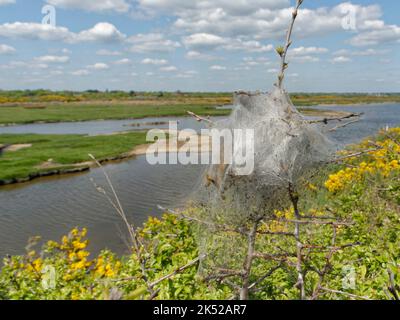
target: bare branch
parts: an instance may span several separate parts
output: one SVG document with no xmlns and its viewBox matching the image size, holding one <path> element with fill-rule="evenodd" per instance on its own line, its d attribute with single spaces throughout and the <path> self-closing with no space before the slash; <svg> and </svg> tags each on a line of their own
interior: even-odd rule
<svg viewBox="0 0 400 320">
<path fill-rule="evenodd" d="M 356 295 L 341 291 L 337 290 L 334 290 L 322 287 L 321 290 L 332 293 L 343 295 L 356 299 L 365 300 L 371 300 L 370 298 Z"/>
<path fill-rule="evenodd" d="M 204 255 L 203 255 L 191 261 L 185 265 L 181 267 L 178 268 L 171 273 L 167 275 L 162 277 L 155 281 L 150 283 L 150 286 L 153 287 L 164 281 L 173 277 L 178 274 L 195 265 L 202 259 L 206 256 Z"/>
<path fill-rule="evenodd" d="M 389 269 L 388 268 L 389 280 L 390 284 L 388 288 L 389 291 L 393 296 L 396 301 L 399 301 L 400 299 L 399 290 L 398 286 L 396 286 L 394 273 Z"/>
<path fill-rule="evenodd" d="M 360 117 L 365 113 L 352 113 L 344 116 L 331 118 L 327 118 L 316 120 L 311 120 L 307 122 L 310 124 L 318 124 L 320 123 L 327 124 L 330 122 L 335 121 L 339 121 L 339 122 L 344 120 L 349 119 L 356 117 Z"/>
<path fill-rule="evenodd" d="M 206 122 L 207 122 L 211 124 L 214 124 L 214 122 L 208 118 L 205 118 L 198 115 L 190 111 L 187 111 L 187 113 L 191 116 L 192 116 L 198 120 L 196 121 L 203 122 L 201 121 Z"/>
<path fill-rule="evenodd" d="M 283 82 L 285 74 L 285 72 L 288 66 L 286 59 L 289 47 L 291 46 L 292 42 L 291 38 L 294 27 L 295 21 L 297 17 L 299 8 L 303 2 L 303 0 L 297 0 L 297 2 L 294 10 L 292 13 L 292 19 L 290 23 L 290 25 L 286 35 L 286 42 L 283 48 L 278 48 L 280 49 L 276 51 L 281 57 L 281 64 L 280 73 L 278 77 L 278 82 L 277 86 L 281 89 L 282 89 Z"/>
<path fill-rule="evenodd" d="M 355 123 L 357 123 L 361 120 L 359 119 L 355 119 L 357 120 L 350 121 L 344 124 L 342 124 L 330 129 L 329 132 L 334 132 L 341 128 L 343 128 Z"/>
</svg>

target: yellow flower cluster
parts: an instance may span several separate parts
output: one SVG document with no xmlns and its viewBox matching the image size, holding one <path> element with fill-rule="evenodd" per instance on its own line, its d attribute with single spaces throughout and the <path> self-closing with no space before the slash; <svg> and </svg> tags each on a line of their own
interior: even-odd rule
<svg viewBox="0 0 400 320">
<path fill-rule="evenodd" d="M 108 255 L 102 255 L 98 257 L 94 271 L 95 275 L 99 277 L 104 277 L 111 278 L 115 276 L 117 274 L 121 267 L 121 262 L 119 261 L 115 261 L 113 257 Z"/>
<path fill-rule="evenodd" d="M 367 155 L 368 160 L 362 162 L 357 164 L 357 158 L 350 158 L 346 161 L 353 166 L 342 170 L 334 174 L 330 175 L 328 180 L 326 181 L 325 186 L 330 192 L 335 193 L 342 190 L 352 182 L 356 182 L 362 180 L 366 174 L 371 174 L 376 173 L 380 174 L 384 177 L 388 177 L 393 172 L 400 169 L 400 144 L 396 141 L 392 139 L 387 139 L 383 141 L 376 142 L 377 150 L 369 152 Z M 371 146 L 369 141 L 365 141 L 358 146 L 364 149 Z M 389 134 L 400 134 L 400 128 L 389 130 Z"/>
<path fill-rule="evenodd" d="M 88 245 L 88 240 L 83 240 L 87 234 L 87 229 L 83 228 L 81 231 L 76 228 L 74 228 L 68 235 L 63 237 L 60 244 L 51 240 L 47 244 L 48 247 L 52 249 L 57 249 L 66 254 L 68 265 L 68 269 L 63 279 L 67 281 L 74 279 L 76 274 L 82 271 L 86 271 L 93 264 L 88 259 L 90 253 L 85 250 Z"/>
</svg>

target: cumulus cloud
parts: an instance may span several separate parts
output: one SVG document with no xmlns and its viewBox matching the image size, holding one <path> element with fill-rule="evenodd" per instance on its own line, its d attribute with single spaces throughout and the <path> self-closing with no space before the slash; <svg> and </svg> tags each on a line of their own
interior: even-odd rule
<svg viewBox="0 0 400 320">
<path fill-rule="evenodd" d="M 80 70 L 73 71 L 72 70 L 71 75 L 76 76 L 86 76 L 90 74 L 90 72 L 88 70 L 84 69 L 78 69 Z"/>
<path fill-rule="evenodd" d="M 95 63 L 95 64 L 87 66 L 88 69 L 99 70 L 104 70 L 109 69 L 109 66 L 107 64 L 103 63 Z"/>
<path fill-rule="evenodd" d="M 12 54 L 16 52 L 16 49 L 13 47 L 8 45 L 2 44 L 0 44 L 0 54 Z"/>
<path fill-rule="evenodd" d="M 362 32 L 354 37 L 350 40 L 350 44 L 357 46 L 369 46 L 381 44 L 386 43 L 394 42 L 400 43 L 400 27 L 396 25 L 387 25 L 377 24 L 374 29 Z"/>
<path fill-rule="evenodd" d="M 105 49 L 101 49 L 97 51 L 96 50 L 96 54 L 102 56 L 118 56 L 122 54 L 122 53 L 118 51 L 114 51 Z"/>
<path fill-rule="evenodd" d="M 171 52 L 182 46 L 179 42 L 168 39 L 165 39 L 164 35 L 160 33 L 150 33 L 148 34 L 139 34 L 132 36 L 127 39 L 127 42 L 131 44 L 131 46 L 129 49 L 130 52 L 139 53 L 166 53 Z"/>
<path fill-rule="evenodd" d="M 330 52 L 327 48 L 319 47 L 303 47 L 305 46 L 294 48 L 288 52 L 288 60 L 293 61 L 297 63 L 308 63 L 317 62 L 321 59 L 317 56 L 323 54 Z"/>
<path fill-rule="evenodd" d="M 8 38 L 37 40 L 58 41 L 62 41 L 72 43 L 92 41 L 107 42 L 120 41 L 127 37 L 119 31 L 114 25 L 104 22 L 96 24 L 93 28 L 76 33 L 71 32 L 65 27 L 53 26 L 46 24 L 27 22 L 15 22 L 13 23 L 7 23 L 0 25 L 0 36 Z"/>
<path fill-rule="evenodd" d="M 159 66 L 161 65 L 165 65 L 169 62 L 167 60 L 163 59 L 155 59 L 147 58 L 142 60 L 142 64 L 149 65 L 155 65 Z"/>
<path fill-rule="evenodd" d="M 82 31 L 76 35 L 73 35 L 72 42 L 91 41 L 98 41 L 107 42 L 122 41 L 127 37 L 122 33 L 112 24 L 106 22 L 102 22 L 96 24 L 93 28 L 86 30 Z"/>
<path fill-rule="evenodd" d="M 316 54 L 320 54 L 327 53 L 329 50 L 327 48 L 313 47 L 298 47 L 296 48 L 295 48 L 290 51 L 292 55 L 305 55 Z"/>
<path fill-rule="evenodd" d="M 70 58 L 67 56 L 59 56 L 45 55 L 47 56 L 43 56 L 35 58 L 35 60 L 44 63 L 66 63 L 70 61 Z"/>
<path fill-rule="evenodd" d="M 390 51 L 386 49 L 379 49 L 367 48 L 369 49 L 361 50 L 354 50 L 342 49 L 337 51 L 332 54 L 335 56 L 366 56 L 364 57 L 371 56 L 377 56 L 386 54 Z"/>
<path fill-rule="evenodd" d="M 7 23 L 0 25 L 0 36 L 7 38 L 18 38 L 22 39 L 55 40 L 65 41 L 71 38 L 72 34 L 67 28 L 63 27 L 54 27 L 50 25 L 37 23 L 21 22 L 15 22 L 13 23 Z"/>
<path fill-rule="evenodd" d="M 183 38 L 183 42 L 186 48 L 196 51 L 207 51 L 215 49 L 223 49 L 231 51 L 235 51 L 262 52 L 268 52 L 273 50 L 273 46 L 269 44 L 270 45 L 264 45 L 260 42 L 255 40 L 247 40 L 228 38 L 221 37 L 213 34 L 205 33 L 199 33 L 197 34 L 193 34 Z"/>
<path fill-rule="evenodd" d="M 196 51 L 193 50 L 186 53 L 186 58 L 190 60 L 202 60 L 206 61 L 217 60 L 218 58 L 209 54 L 203 53 Z"/>
<path fill-rule="evenodd" d="M 199 50 L 205 50 L 214 49 L 220 46 L 227 44 L 228 40 L 219 36 L 213 34 L 205 33 L 197 33 L 183 38 L 183 42 L 186 47 L 190 49 Z"/>
<path fill-rule="evenodd" d="M 198 51 L 204 48 L 213 48 L 226 44 L 227 39 L 239 39 L 246 41 L 265 39 L 283 39 L 291 15 L 290 0 L 242 0 L 238 1 L 224 0 L 200 0 L 196 1 L 178 0 L 138 0 L 139 10 L 153 14 L 160 14 L 173 12 L 176 17 L 173 25 L 176 30 L 190 35 L 184 38 L 185 45 L 191 49 Z M 354 45 L 373 45 L 381 43 L 399 41 L 400 27 L 395 25 L 386 25 L 382 19 L 383 15 L 380 5 L 360 5 L 344 2 L 334 6 L 309 9 L 302 8 L 297 21 L 294 32 L 296 37 L 307 37 L 319 35 L 326 35 L 333 32 L 346 32 L 343 28 L 343 20 L 351 11 L 355 15 L 357 34 L 350 43 Z"/>
<path fill-rule="evenodd" d="M 217 71 L 223 71 L 228 69 L 224 66 L 218 65 L 214 65 L 210 67 L 210 70 Z"/>
<path fill-rule="evenodd" d="M 120 13 L 124 13 L 129 11 L 130 7 L 129 3 L 124 0 L 95 0 L 97 1 L 89 0 L 47 0 L 47 3 L 61 8 L 72 9 L 77 9 L 94 12 L 101 12 L 112 11 Z"/>
<path fill-rule="evenodd" d="M 16 0 L 0 0 L 0 6 L 12 4 L 15 4 L 16 2 Z"/>
<path fill-rule="evenodd" d="M 129 65 L 133 62 L 130 59 L 126 58 L 118 60 L 112 63 L 116 64 L 114 65 Z"/>
<path fill-rule="evenodd" d="M 178 70 L 177 67 L 173 66 L 168 66 L 160 68 L 160 71 L 167 72 L 174 72 Z"/>
<path fill-rule="evenodd" d="M 333 63 L 347 63 L 352 61 L 351 58 L 344 56 L 339 56 L 334 58 L 330 61 Z"/>
</svg>

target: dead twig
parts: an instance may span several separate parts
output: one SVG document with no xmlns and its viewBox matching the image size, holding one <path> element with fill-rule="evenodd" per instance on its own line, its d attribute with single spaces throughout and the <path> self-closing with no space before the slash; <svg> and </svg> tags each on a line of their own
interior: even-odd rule
<svg viewBox="0 0 400 320">
<path fill-rule="evenodd" d="M 355 119 L 357 120 L 350 121 L 344 124 L 342 124 L 330 129 L 329 132 L 334 132 L 341 128 L 343 128 L 355 123 L 357 123 L 361 120 L 359 119 Z"/>
<path fill-rule="evenodd" d="M 331 293 L 333 293 L 347 296 L 351 298 L 362 300 L 371 300 L 370 298 L 356 295 L 341 291 L 337 290 L 334 290 L 322 287 L 321 290 Z"/>
<path fill-rule="evenodd" d="M 205 118 L 198 115 L 190 111 L 187 111 L 187 113 L 191 116 L 192 116 L 198 120 L 196 121 L 203 122 L 201 121 L 206 122 L 207 122 L 211 124 L 214 124 L 214 122 L 208 118 Z"/>
<path fill-rule="evenodd" d="M 310 124 L 318 124 L 320 123 L 327 124 L 330 122 L 335 121 L 339 121 L 339 122 L 344 120 L 356 117 L 360 117 L 365 113 L 352 113 L 344 116 L 331 118 L 327 118 L 316 120 L 311 120 L 307 122 Z"/>
<path fill-rule="evenodd" d="M 282 89 L 283 82 L 285 74 L 286 69 L 288 68 L 288 64 L 286 61 L 288 50 L 292 43 L 291 37 L 293 32 L 294 26 L 298 13 L 298 11 L 300 7 L 303 2 L 303 0 L 297 0 L 296 7 L 295 7 L 293 12 L 292 13 L 292 20 L 291 20 L 289 28 L 286 35 L 286 42 L 283 48 L 282 47 L 277 49 L 277 53 L 280 55 L 281 59 L 281 64 L 280 73 L 278 76 L 278 82 L 277 84 L 278 88 Z"/>
<path fill-rule="evenodd" d="M 113 206 L 116 211 L 122 219 L 128 230 L 132 244 L 139 262 L 143 280 L 145 281 L 148 290 L 151 296 L 152 297 L 157 295 L 153 288 L 153 287 L 149 281 L 147 274 L 146 261 L 142 254 L 143 245 L 139 240 L 139 238 L 135 229 L 129 222 L 126 215 L 120 200 L 116 191 L 110 177 L 105 169 L 99 161 L 90 153 L 89 156 L 96 164 L 102 171 L 106 179 L 108 185 L 111 190 L 114 197 L 114 201 L 110 196 L 109 197 L 106 191 L 102 188 L 97 187 L 96 189 L 104 195 Z M 94 185 L 97 186 L 93 180 Z"/>
<path fill-rule="evenodd" d="M 392 296 L 393 294 L 394 299 L 397 301 L 399 301 L 400 299 L 399 290 L 400 290 L 398 286 L 396 285 L 395 281 L 395 277 L 393 272 L 389 269 L 388 268 L 389 280 L 390 284 L 388 288 L 389 291 Z"/>
</svg>

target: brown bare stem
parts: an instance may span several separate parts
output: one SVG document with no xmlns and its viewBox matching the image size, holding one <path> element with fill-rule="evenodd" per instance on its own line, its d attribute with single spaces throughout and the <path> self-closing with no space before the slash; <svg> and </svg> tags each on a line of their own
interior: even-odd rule
<svg viewBox="0 0 400 320">
<path fill-rule="evenodd" d="M 303 2 L 303 0 L 297 0 L 295 8 L 292 14 L 292 19 L 290 23 L 289 28 L 286 35 L 286 42 L 284 46 L 282 51 L 278 51 L 278 53 L 281 57 L 281 64 L 280 73 L 278 77 L 278 81 L 277 86 L 281 89 L 282 89 L 283 81 L 285 76 L 285 72 L 288 66 L 286 59 L 289 47 L 291 46 L 292 42 L 291 37 L 293 32 L 295 21 L 297 17 L 299 8 Z"/>
<path fill-rule="evenodd" d="M 149 281 L 147 274 L 148 274 L 146 266 L 146 259 L 143 257 L 142 252 L 143 246 L 139 240 L 137 233 L 135 229 L 129 222 L 126 215 L 110 177 L 105 169 L 99 161 L 91 154 L 88 156 L 93 159 L 96 164 L 102 171 L 111 190 L 115 200 L 113 201 L 111 197 L 108 195 L 104 189 L 101 189 L 101 193 L 105 195 L 109 202 L 112 204 L 116 211 L 122 219 L 128 230 L 129 236 L 130 234 L 130 239 L 136 254 L 139 261 L 140 266 L 143 280 L 145 281 L 146 285 L 151 297 L 153 297 L 158 294 L 154 291 L 153 287 Z M 97 187 L 97 190 L 100 191 L 100 188 Z"/>
<path fill-rule="evenodd" d="M 211 120 L 207 118 L 203 117 L 200 116 L 190 111 L 187 111 L 187 114 L 197 119 L 197 121 L 202 122 L 206 122 L 212 124 L 213 124 L 215 123 Z"/>
<path fill-rule="evenodd" d="M 240 300 L 244 301 L 245 300 L 249 300 L 250 277 L 253 263 L 255 249 L 257 234 L 257 232 L 261 219 L 257 219 L 254 223 L 248 235 L 248 248 L 243 267 L 242 278 L 242 286 L 240 290 Z"/>
<path fill-rule="evenodd" d="M 318 123 L 328 124 L 329 122 L 338 121 L 340 121 L 339 122 L 344 120 L 353 118 L 357 117 L 360 117 L 364 114 L 362 113 L 353 113 L 343 116 L 339 117 L 327 118 L 315 120 L 311 120 L 307 122 L 310 124 L 320 124 Z"/>
<path fill-rule="evenodd" d="M 295 224 L 295 228 L 294 233 L 296 241 L 296 251 L 297 255 L 296 268 L 298 275 L 298 280 L 296 286 L 299 291 L 299 296 L 300 300 L 305 300 L 306 298 L 304 278 L 304 273 L 302 265 L 302 253 L 303 245 L 301 241 L 300 234 L 300 230 L 302 215 L 301 217 L 300 211 L 298 207 L 299 197 L 292 183 L 289 183 L 288 191 L 290 199 L 292 203 L 296 219 Z"/>
</svg>

